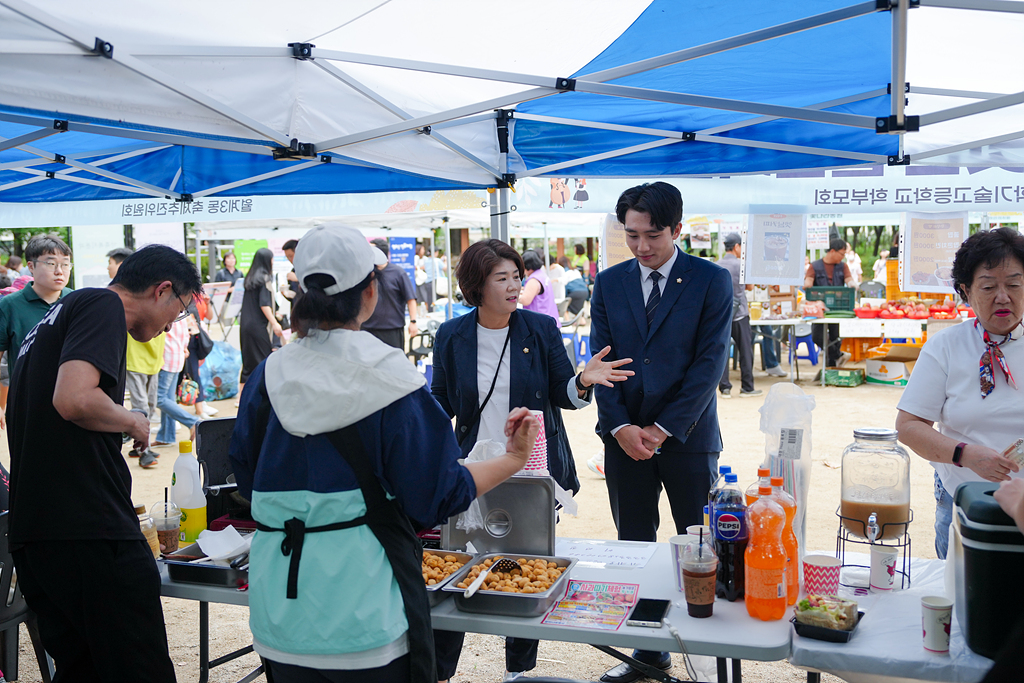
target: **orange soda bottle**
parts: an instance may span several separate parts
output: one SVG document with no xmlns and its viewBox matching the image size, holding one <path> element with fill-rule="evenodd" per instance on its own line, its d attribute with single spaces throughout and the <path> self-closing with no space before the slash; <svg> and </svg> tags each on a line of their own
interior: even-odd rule
<svg viewBox="0 0 1024 683">
<path fill-rule="evenodd" d="M 762 485 L 770 487 L 770 469 L 762 467 L 757 469 L 758 480 L 751 484 L 745 491 L 745 502 L 748 507 L 759 497 L 759 489 Z"/>
<path fill-rule="evenodd" d="M 795 499 L 783 489 L 784 477 L 770 477 L 772 489 L 771 499 L 778 503 L 784 510 L 786 517 L 782 538 L 787 557 L 787 605 L 794 605 L 798 598 L 800 589 L 798 540 L 793 530 L 793 523 L 797 510 L 797 505 Z"/>
<path fill-rule="evenodd" d="M 747 510 L 749 540 L 745 553 L 745 603 L 749 615 L 764 621 L 780 620 L 784 617 L 787 605 L 786 552 L 782 539 L 786 516 L 784 509 L 771 498 L 771 486 L 761 486 L 759 490 L 759 496 Z"/>
</svg>

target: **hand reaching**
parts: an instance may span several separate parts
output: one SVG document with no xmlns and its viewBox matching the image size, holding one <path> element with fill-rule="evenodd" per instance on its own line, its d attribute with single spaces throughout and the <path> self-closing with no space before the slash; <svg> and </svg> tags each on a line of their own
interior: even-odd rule
<svg viewBox="0 0 1024 683">
<path fill-rule="evenodd" d="M 611 346 L 606 346 L 588 361 L 582 373 L 582 383 L 588 387 L 598 384 L 608 387 L 613 387 L 612 382 L 620 382 L 635 374 L 632 370 L 620 370 L 619 367 L 632 363 L 632 359 L 628 358 L 607 362 L 603 360 L 611 351 Z"/>
</svg>

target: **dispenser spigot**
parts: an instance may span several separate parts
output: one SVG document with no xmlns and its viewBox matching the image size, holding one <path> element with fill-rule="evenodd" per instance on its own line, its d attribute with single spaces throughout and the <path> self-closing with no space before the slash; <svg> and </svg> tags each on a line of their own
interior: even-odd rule
<svg viewBox="0 0 1024 683">
<path fill-rule="evenodd" d="M 868 522 L 867 535 L 870 543 L 874 544 L 876 539 L 879 535 L 880 530 L 877 521 L 877 516 L 875 512 L 869 514 Z"/>
</svg>

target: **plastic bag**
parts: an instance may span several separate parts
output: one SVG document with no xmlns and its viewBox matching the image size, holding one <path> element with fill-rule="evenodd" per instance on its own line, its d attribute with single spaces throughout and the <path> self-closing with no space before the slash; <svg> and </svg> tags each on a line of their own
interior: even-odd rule
<svg viewBox="0 0 1024 683">
<path fill-rule="evenodd" d="M 486 440 L 477 442 L 463 463 L 482 462 L 503 455 L 506 451 L 506 446 L 490 440 Z M 456 528 L 468 532 L 483 528 L 483 519 L 478 498 L 474 499 L 466 511 L 460 514 L 456 522 Z"/>
<path fill-rule="evenodd" d="M 214 341 L 212 350 L 200 367 L 200 377 L 203 387 L 205 396 L 204 400 L 224 400 L 235 396 L 238 392 L 238 382 L 241 370 L 242 360 L 240 351 L 224 341 Z"/>
<path fill-rule="evenodd" d="M 805 548 L 807 505 L 811 472 L 811 414 L 815 406 L 815 397 L 806 394 L 793 383 L 778 383 L 772 386 L 761 408 L 760 430 L 765 434 L 765 459 L 761 466 L 771 469 L 771 476 L 783 476 L 784 489 L 797 500 L 797 511 L 793 525 L 802 558 Z"/>
</svg>

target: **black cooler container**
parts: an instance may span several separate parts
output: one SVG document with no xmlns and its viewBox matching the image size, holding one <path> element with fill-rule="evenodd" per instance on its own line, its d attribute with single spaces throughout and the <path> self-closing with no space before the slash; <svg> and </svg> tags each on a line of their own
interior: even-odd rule
<svg viewBox="0 0 1024 683">
<path fill-rule="evenodd" d="M 955 610 L 957 619 L 971 651 L 993 659 L 1014 630 L 1018 620 L 1024 617 L 1024 537 L 1013 521 L 999 506 L 992 494 L 998 488 L 998 484 L 987 482 L 971 482 L 959 486 L 954 496 L 953 523 L 948 560 L 955 562 L 956 586 Z"/>
</svg>

